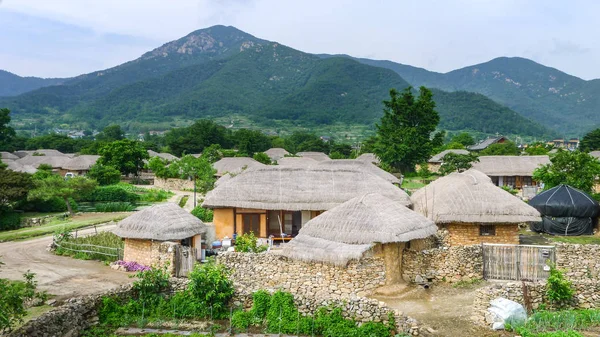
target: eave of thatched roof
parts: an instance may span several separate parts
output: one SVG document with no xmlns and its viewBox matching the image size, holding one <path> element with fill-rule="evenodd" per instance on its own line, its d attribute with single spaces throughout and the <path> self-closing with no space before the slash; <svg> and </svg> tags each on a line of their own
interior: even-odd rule
<svg viewBox="0 0 600 337">
<path fill-rule="evenodd" d="M 589 153 L 589 155 L 594 157 L 600 159 L 600 151 L 593 151 Z"/>
<path fill-rule="evenodd" d="M 1 151 L 0 154 L 0 159 L 5 160 L 16 160 L 20 158 L 20 157 L 16 155 L 9 152 Z"/>
<path fill-rule="evenodd" d="M 43 164 L 49 165 L 53 168 L 61 168 L 72 159 L 66 156 L 38 156 L 28 155 L 15 161 L 22 165 L 27 165 L 36 168 Z"/>
<path fill-rule="evenodd" d="M 313 166 L 319 163 L 317 160 L 307 157 L 283 157 L 278 160 L 277 163 L 280 166 L 304 168 Z"/>
<path fill-rule="evenodd" d="M 180 240 L 202 234 L 206 232 L 206 227 L 203 222 L 174 203 L 165 203 L 152 206 L 136 213 L 126 218 L 118 223 L 117 227 L 113 232 L 120 237 L 134 239 L 143 239 L 161 241 Z"/>
<path fill-rule="evenodd" d="M 443 159 L 446 154 L 451 153 L 466 155 L 469 154 L 469 151 L 461 149 L 448 149 L 450 150 L 445 150 L 431 157 L 428 162 L 431 163 L 441 163 Z"/>
<path fill-rule="evenodd" d="M 282 148 L 271 148 L 263 153 L 267 154 L 272 161 L 277 161 L 282 158 L 289 154 L 290 153 L 286 150 Z"/>
<path fill-rule="evenodd" d="M 37 154 L 41 156 L 66 156 L 65 154 L 57 150 L 51 149 L 40 149 L 36 150 L 28 150 L 16 151 L 13 153 L 21 158 L 28 156 L 32 156 L 35 154 Z"/>
<path fill-rule="evenodd" d="M 539 212 L 518 198 L 498 187 L 493 184 L 488 176 L 473 168 L 462 173 L 453 173 L 447 176 L 439 178 L 428 185 L 416 191 L 411 197 L 414 210 L 437 223 L 518 223 L 536 221 L 542 221 Z"/>
<path fill-rule="evenodd" d="M 535 169 L 543 165 L 551 163 L 547 155 L 540 155 L 538 156 L 479 156 L 479 162 L 473 163 L 473 168 L 484 173 L 489 176 L 532 176 Z"/>
<path fill-rule="evenodd" d="M 231 207 L 278 210 L 327 210 L 353 198 L 368 193 L 377 192 L 405 206 L 410 205 L 410 200 L 404 191 L 385 180 L 364 170 L 316 167 L 308 168 L 299 168 L 287 167 L 278 165 L 255 169 L 236 176 L 218 186 L 207 194 L 203 206 L 211 208 L 224 208 Z"/>
<path fill-rule="evenodd" d="M 16 161 L 12 160 L 5 160 L 7 161 L 3 161 L 7 166 L 8 169 L 16 172 L 20 172 L 33 174 L 38 171 L 35 167 L 28 165 L 23 165 Z"/>
<path fill-rule="evenodd" d="M 322 152 L 299 152 L 295 154 L 300 157 L 311 158 L 315 160 L 318 161 L 332 160 L 324 153 Z"/>
<path fill-rule="evenodd" d="M 357 244 L 345 244 L 299 234 L 290 242 L 284 245 L 282 255 L 291 258 L 307 262 L 323 262 L 341 266 L 347 265 L 349 261 L 361 259 L 373 246 L 373 244 L 355 245 Z"/>
<path fill-rule="evenodd" d="M 96 163 L 100 156 L 96 155 L 81 155 L 73 158 L 66 162 L 61 168 L 67 170 L 83 171 L 88 170 Z"/>
<path fill-rule="evenodd" d="M 380 164 L 380 160 L 379 159 L 375 154 L 371 153 L 364 153 L 359 156 L 355 159 L 362 161 L 369 162 L 373 164 L 378 165 Z"/>
<path fill-rule="evenodd" d="M 337 168 L 339 169 L 343 168 L 350 169 L 364 170 L 368 172 L 378 176 L 394 184 L 399 184 L 400 180 L 396 177 L 390 173 L 380 168 L 369 162 L 351 159 L 338 159 L 334 160 L 330 160 L 322 161 L 317 163 L 316 167 L 330 167 L 333 169 Z"/>
<path fill-rule="evenodd" d="M 252 158 L 246 157 L 227 157 L 221 159 L 213 164 L 213 166 L 217 171 L 217 176 L 222 176 L 227 173 L 234 174 L 240 174 L 243 170 L 263 167 L 267 166 L 257 161 Z"/>
<path fill-rule="evenodd" d="M 154 157 L 158 157 L 162 159 L 166 160 L 170 162 L 176 160 L 180 159 L 179 158 L 169 153 L 159 153 L 155 151 L 151 150 L 147 150 L 148 154 L 150 158 Z"/>
</svg>

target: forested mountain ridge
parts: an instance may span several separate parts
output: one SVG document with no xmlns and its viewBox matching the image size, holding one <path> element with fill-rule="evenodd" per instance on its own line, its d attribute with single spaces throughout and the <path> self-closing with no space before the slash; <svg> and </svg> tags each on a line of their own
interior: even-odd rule
<svg viewBox="0 0 600 337">
<path fill-rule="evenodd" d="M 52 78 L 24 77 L 19 76 L 10 72 L 0 69 L 0 97 L 5 96 L 14 96 L 37 89 L 42 87 L 61 84 L 70 79 Z"/>
<path fill-rule="evenodd" d="M 390 61 L 383 61 L 355 58 L 362 63 L 393 70 L 414 86 L 422 85 L 447 91 L 468 91 L 482 94 L 530 119 L 566 135 L 580 135 L 600 125 L 600 80 L 587 81 L 567 74 L 556 69 L 542 65 L 528 59 L 516 57 L 500 57 L 487 62 L 459 69 L 446 73 L 439 73 Z"/>
<path fill-rule="evenodd" d="M 201 118 L 215 118 L 235 115 L 248 117 L 258 125 L 272 125 L 275 120 L 292 121 L 306 126 L 336 123 L 372 125 L 382 116 L 382 100 L 389 98 L 389 88 L 401 90 L 409 85 L 400 75 L 388 69 L 368 65 L 343 57 L 323 58 L 287 47 L 278 43 L 262 40 L 232 27 L 216 26 L 194 32 L 181 39 L 166 44 L 134 60 L 113 68 L 76 77 L 59 86 L 46 87 L 15 97 L 3 98 L 0 103 L 13 111 L 15 124 L 23 128 L 41 127 L 40 122 L 86 129 L 100 128 L 109 124 L 118 123 L 131 131 L 163 124 L 167 121 L 191 121 Z M 435 97 L 441 117 L 441 127 L 449 126 L 483 132 L 518 133 L 529 136 L 548 136 L 551 131 L 536 124 L 484 97 L 469 93 L 439 93 Z"/>
</svg>

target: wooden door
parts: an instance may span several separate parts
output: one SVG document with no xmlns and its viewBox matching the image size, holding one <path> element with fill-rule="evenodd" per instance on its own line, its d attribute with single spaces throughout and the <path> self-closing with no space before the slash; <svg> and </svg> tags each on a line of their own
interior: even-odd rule
<svg viewBox="0 0 600 337">
<path fill-rule="evenodd" d="M 260 214 L 242 214 L 243 230 L 243 234 L 253 232 L 255 236 L 259 237 L 260 235 Z"/>
</svg>

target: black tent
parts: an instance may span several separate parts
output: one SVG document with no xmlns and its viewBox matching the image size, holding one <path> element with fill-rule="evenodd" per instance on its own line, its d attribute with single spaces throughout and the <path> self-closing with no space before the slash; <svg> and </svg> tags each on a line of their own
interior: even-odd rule
<svg viewBox="0 0 600 337">
<path fill-rule="evenodd" d="M 600 205 L 589 195 L 581 191 L 570 186 L 562 184 L 539 194 L 530 200 L 529 204 L 540 212 L 542 216 L 542 222 L 536 223 L 531 223 L 530 228 L 534 231 L 539 232 L 543 232 L 555 235 L 592 235 L 596 219 L 600 213 Z"/>
</svg>

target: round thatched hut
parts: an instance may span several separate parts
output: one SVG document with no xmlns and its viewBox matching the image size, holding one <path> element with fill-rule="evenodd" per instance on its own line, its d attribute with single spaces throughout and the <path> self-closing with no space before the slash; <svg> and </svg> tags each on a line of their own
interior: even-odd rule
<svg viewBox="0 0 600 337">
<path fill-rule="evenodd" d="M 351 260 L 357 260 L 366 255 L 376 255 L 383 256 L 386 267 L 386 279 L 388 284 L 396 283 L 401 280 L 402 270 L 402 253 L 407 243 L 413 240 L 426 238 L 436 233 L 437 227 L 434 222 L 395 201 L 377 193 L 370 193 L 349 200 L 327 211 L 306 223 L 296 238 L 284 246 L 282 254 L 291 258 L 313 262 L 323 262 L 338 265 L 345 265 Z"/>
<path fill-rule="evenodd" d="M 439 227 L 446 228 L 449 232 L 449 244 L 454 245 L 466 245 L 484 243 L 519 244 L 518 224 L 542 220 L 538 211 L 510 193 L 494 185 L 489 177 L 477 170 L 471 169 L 461 173 L 454 173 L 436 180 L 415 192 L 411 197 L 413 204 L 413 209 L 436 223 Z"/>
<path fill-rule="evenodd" d="M 201 235 L 206 233 L 206 227 L 203 222 L 174 203 L 166 203 L 156 205 L 135 213 L 119 222 L 113 233 L 125 240 L 123 261 L 134 261 L 146 266 L 161 265 L 164 259 L 159 248 L 161 243 L 169 241 L 184 246 L 195 248 L 201 248 Z"/>
</svg>

